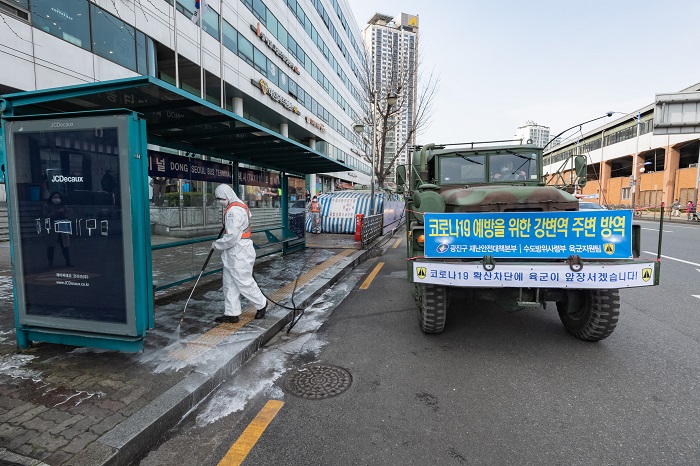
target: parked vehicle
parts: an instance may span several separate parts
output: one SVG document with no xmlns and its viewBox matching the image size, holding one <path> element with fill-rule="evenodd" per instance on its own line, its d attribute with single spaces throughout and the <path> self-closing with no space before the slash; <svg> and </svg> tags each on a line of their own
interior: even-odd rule
<svg viewBox="0 0 700 466">
<path fill-rule="evenodd" d="M 579 201 L 579 209 L 580 211 L 591 210 L 608 210 L 607 207 L 601 205 L 593 202 L 585 201 Z"/>
<path fill-rule="evenodd" d="M 659 261 L 635 259 L 640 255 L 641 227 L 632 223 L 632 211 L 616 211 L 599 208 L 579 215 L 582 204 L 573 194 L 574 186 L 562 188 L 546 185 L 542 172 L 542 150 L 534 145 L 471 143 L 459 146 L 430 144 L 417 147 L 408 166 L 397 166 L 397 182 L 406 199 L 407 225 L 407 274 L 414 287 L 420 329 L 425 333 L 440 334 L 446 326 L 448 312 L 469 312 L 478 301 L 489 301 L 508 311 L 545 307 L 546 302 L 554 302 L 565 329 L 580 340 L 596 341 L 609 337 L 616 327 L 620 310 L 619 288 L 658 285 L 660 266 Z M 587 169 L 585 156 L 572 156 L 566 177 L 581 189 L 586 183 Z M 459 300 L 450 305 L 453 295 Z"/>
</svg>

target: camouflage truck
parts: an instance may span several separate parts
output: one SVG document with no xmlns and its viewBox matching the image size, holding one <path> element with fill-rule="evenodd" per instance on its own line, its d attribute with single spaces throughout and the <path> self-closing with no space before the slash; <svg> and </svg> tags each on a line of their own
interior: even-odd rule
<svg viewBox="0 0 700 466">
<path fill-rule="evenodd" d="M 587 169 L 585 156 L 571 157 L 569 170 L 557 172 L 560 178 L 565 172 L 572 182 L 565 186 L 549 186 L 544 181 L 542 149 L 516 141 L 498 141 L 498 145 L 487 143 L 437 146 L 433 144 L 417 147 L 409 165 L 397 168 L 397 186 L 405 194 L 407 218 L 407 274 L 414 287 L 420 329 L 425 333 L 436 334 L 444 330 L 449 312 L 466 312 L 480 301 L 489 301 L 508 311 L 546 307 L 547 302 L 554 302 L 565 329 L 577 338 L 588 341 L 598 341 L 611 335 L 617 325 L 620 308 L 619 288 L 658 285 L 660 267 L 658 260 L 640 260 L 640 226 L 632 224 L 631 211 L 579 211 L 579 200 L 572 193 L 586 183 Z M 533 230 L 535 223 L 561 229 L 550 240 L 548 230 Z M 513 237 L 528 220 L 531 238 Z"/>
</svg>

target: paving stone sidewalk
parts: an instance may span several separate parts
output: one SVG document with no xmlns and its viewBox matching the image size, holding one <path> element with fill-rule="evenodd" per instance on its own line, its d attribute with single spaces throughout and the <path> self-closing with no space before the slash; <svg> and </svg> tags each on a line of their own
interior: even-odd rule
<svg viewBox="0 0 700 466">
<path fill-rule="evenodd" d="M 14 330 L 11 276 L 9 268 L 9 242 L 0 244 L 0 464 L 96 465 L 107 464 L 128 464 L 157 440 L 158 436 L 177 423 L 182 417 L 288 322 L 291 311 L 274 306 L 268 312 L 268 319 L 253 321 L 254 309 L 246 307 L 240 324 L 216 324 L 212 319 L 223 312 L 223 294 L 220 290 L 220 274 L 202 281 L 190 302 L 182 328 L 177 327 L 192 283 L 156 299 L 155 328 L 148 333 L 145 350 L 138 354 L 40 343 L 25 351 L 17 351 Z M 274 255 L 256 262 L 256 277 L 263 291 L 274 299 L 288 302 L 292 291 L 297 305 L 305 305 L 372 252 L 367 250 L 316 248 L 286 256 Z"/>
</svg>

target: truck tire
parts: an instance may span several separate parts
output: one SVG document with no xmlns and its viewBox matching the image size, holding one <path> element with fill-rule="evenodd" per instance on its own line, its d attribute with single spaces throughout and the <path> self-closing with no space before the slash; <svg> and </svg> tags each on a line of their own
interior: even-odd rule
<svg viewBox="0 0 700 466">
<path fill-rule="evenodd" d="M 448 292 L 446 287 L 434 285 L 417 285 L 418 317 L 419 325 L 422 332 L 429 334 L 439 334 L 444 330 L 448 303 Z"/>
<path fill-rule="evenodd" d="M 557 302 L 557 307 L 560 318 L 567 331 L 574 336 L 585 341 L 598 341 L 606 338 L 612 334 L 618 322 L 620 305 L 619 290 L 613 289 L 609 290 L 568 290 L 566 300 Z"/>
</svg>

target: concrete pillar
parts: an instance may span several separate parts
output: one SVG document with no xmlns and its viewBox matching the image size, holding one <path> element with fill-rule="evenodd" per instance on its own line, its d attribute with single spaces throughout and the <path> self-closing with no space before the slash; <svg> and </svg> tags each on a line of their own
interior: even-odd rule
<svg viewBox="0 0 700 466">
<path fill-rule="evenodd" d="M 317 184 L 317 176 L 316 174 L 312 174 L 311 176 L 310 174 L 310 192 L 312 197 L 316 195 L 317 195 L 316 182 Z M 316 139 L 314 138 L 310 138 L 308 142 L 308 147 L 315 151 L 316 148 Z"/>
<path fill-rule="evenodd" d="M 610 204 L 611 202 L 608 195 L 608 187 L 610 183 L 611 173 L 611 164 L 607 161 L 603 161 L 600 166 L 600 191 L 599 195 L 601 199 L 600 202 L 602 204 Z"/>
<path fill-rule="evenodd" d="M 233 111 L 234 113 L 238 115 L 243 116 L 243 99 L 239 97 L 235 97 L 232 99 Z"/>
<path fill-rule="evenodd" d="M 310 191 L 311 197 L 317 195 L 316 186 L 316 174 L 310 174 L 309 177 Z"/>
<path fill-rule="evenodd" d="M 679 167 L 680 154 L 680 150 L 669 145 L 664 148 L 665 154 L 663 188 L 662 200 L 668 208 L 673 203 L 674 199 L 680 197 L 680 192 L 677 193 L 676 178 L 676 173 Z"/>
<path fill-rule="evenodd" d="M 280 126 L 280 134 L 285 137 L 289 137 L 288 132 L 288 124 L 286 123 L 281 123 Z"/>
</svg>

